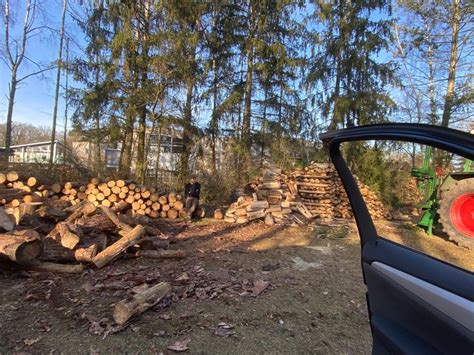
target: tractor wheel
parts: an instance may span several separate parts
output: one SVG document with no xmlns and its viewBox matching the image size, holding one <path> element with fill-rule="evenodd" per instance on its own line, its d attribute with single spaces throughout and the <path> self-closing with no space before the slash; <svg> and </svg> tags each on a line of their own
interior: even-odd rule
<svg viewBox="0 0 474 355">
<path fill-rule="evenodd" d="M 442 192 L 441 199 L 439 203 L 439 219 L 442 224 L 444 230 L 448 235 L 450 240 L 456 241 L 458 245 L 474 250 L 474 178 L 467 178 L 469 179 L 460 180 L 455 183 L 447 190 Z"/>
</svg>

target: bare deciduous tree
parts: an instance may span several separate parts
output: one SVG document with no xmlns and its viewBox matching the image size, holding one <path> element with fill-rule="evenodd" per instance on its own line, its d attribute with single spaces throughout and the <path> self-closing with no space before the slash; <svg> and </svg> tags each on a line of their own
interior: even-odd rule
<svg viewBox="0 0 474 355">
<path fill-rule="evenodd" d="M 35 0 L 27 0 L 25 10 L 23 25 L 19 38 L 15 38 L 10 34 L 12 25 L 10 4 L 9 0 L 5 0 L 2 6 L 2 11 L 4 23 L 4 46 L 0 58 L 6 65 L 10 72 L 10 79 L 8 97 L 8 104 L 5 137 L 5 150 L 6 154 L 3 157 L 4 161 L 8 161 L 8 154 L 11 145 L 12 123 L 13 111 L 16 92 L 19 85 L 30 77 L 41 74 L 52 68 L 50 67 L 45 67 L 27 56 L 26 50 L 29 40 L 34 36 L 38 35 L 39 31 L 44 30 L 46 26 L 37 25 L 37 16 L 39 8 L 39 3 Z M 34 70 L 20 77 L 19 74 L 19 69 L 26 61 L 35 66 Z"/>
</svg>

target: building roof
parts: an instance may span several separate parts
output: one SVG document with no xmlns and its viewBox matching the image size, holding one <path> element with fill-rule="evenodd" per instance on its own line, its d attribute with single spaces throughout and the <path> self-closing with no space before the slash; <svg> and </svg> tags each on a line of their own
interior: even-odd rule
<svg viewBox="0 0 474 355">
<path fill-rule="evenodd" d="M 42 142 L 38 142 L 30 143 L 15 145 L 11 145 L 10 148 L 17 148 L 30 147 L 47 145 L 51 145 L 51 141 L 44 141 Z M 61 141 L 57 140 L 55 140 L 55 143 L 62 146 L 67 149 L 70 149 L 64 145 Z M 0 147 L 0 149 L 5 149 L 5 147 Z"/>
</svg>

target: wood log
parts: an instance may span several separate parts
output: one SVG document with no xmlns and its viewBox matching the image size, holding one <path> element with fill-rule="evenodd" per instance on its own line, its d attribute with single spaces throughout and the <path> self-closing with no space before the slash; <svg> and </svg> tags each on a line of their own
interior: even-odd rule
<svg viewBox="0 0 474 355">
<path fill-rule="evenodd" d="M 101 209 L 102 212 L 116 225 L 118 229 L 123 230 L 127 232 L 131 231 L 133 228 L 129 225 L 121 221 L 113 210 L 109 208 L 102 206 Z"/>
<path fill-rule="evenodd" d="M 173 209 L 168 210 L 167 214 L 168 218 L 172 219 L 176 219 L 177 218 L 179 213 L 176 209 L 172 208 Z"/>
<path fill-rule="evenodd" d="M 19 231 L 14 234 L 0 234 L 0 256 L 6 258 L 19 264 L 24 264 L 37 259 L 41 254 L 43 246 L 37 232 L 33 230 L 25 230 L 23 231 Z"/>
<path fill-rule="evenodd" d="M 34 176 L 30 177 L 26 180 L 26 185 L 30 187 L 32 187 L 36 186 L 38 181 L 37 181 L 36 177 L 32 177 Z"/>
<path fill-rule="evenodd" d="M 162 195 L 164 196 L 160 196 L 158 201 L 160 201 L 158 202 L 162 205 L 166 205 L 168 203 L 168 199 L 166 195 Z"/>
<path fill-rule="evenodd" d="M 176 194 L 177 193 L 171 192 L 168 195 L 168 201 L 169 203 L 173 203 L 177 201 Z"/>
<path fill-rule="evenodd" d="M 84 265 L 80 264 L 75 265 L 67 264 L 61 264 L 49 262 L 41 262 L 38 261 L 34 262 L 28 263 L 23 266 L 27 269 L 37 271 L 55 272 L 62 273 L 82 273 L 84 270 Z"/>
<path fill-rule="evenodd" d="M 123 237 L 113 244 L 108 247 L 93 258 L 92 261 L 96 266 L 97 268 L 101 268 L 118 257 L 119 257 L 121 253 L 131 246 L 138 243 L 145 233 L 145 229 L 142 225 L 138 225 L 127 233 L 127 235 Z"/>
<path fill-rule="evenodd" d="M 7 181 L 6 175 L 4 173 L 0 173 L 0 184 L 5 184 Z"/>
<path fill-rule="evenodd" d="M 6 173 L 6 178 L 8 182 L 14 182 L 18 180 L 19 178 L 19 174 L 15 171 L 10 171 Z"/>
<path fill-rule="evenodd" d="M 255 219 L 264 218 L 266 214 L 264 210 L 259 210 L 261 211 L 256 211 L 248 212 L 247 215 L 248 220 L 250 221 Z"/>
<path fill-rule="evenodd" d="M 267 213 L 264 220 L 265 225 L 271 226 L 275 224 L 274 217 L 273 219 L 272 214 L 268 213 Z"/>
<path fill-rule="evenodd" d="M 62 190 L 62 188 L 61 184 L 57 183 L 55 183 L 51 185 L 51 189 L 55 194 L 59 194 Z"/>
<path fill-rule="evenodd" d="M 33 215 L 37 209 L 37 208 L 43 204 L 42 202 L 33 202 L 29 203 L 24 203 L 20 204 L 19 209 L 19 220 L 17 224 L 19 224 L 22 220 L 25 215 Z"/>
<path fill-rule="evenodd" d="M 244 216 L 240 217 L 236 218 L 236 219 L 235 223 L 242 224 L 249 222 L 249 218 L 248 220 L 247 216 Z"/>
<path fill-rule="evenodd" d="M 138 257 L 143 257 L 159 259 L 181 259 L 186 258 L 186 252 L 182 250 L 139 250 L 135 255 Z"/>
<path fill-rule="evenodd" d="M 248 205 L 246 208 L 248 212 L 253 212 L 258 211 L 262 209 L 265 209 L 269 207 L 269 205 L 268 201 L 264 200 L 266 201 L 255 201 Z"/>
<path fill-rule="evenodd" d="M 125 186 L 125 181 L 123 180 L 116 180 L 116 186 L 120 187 L 121 188 Z"/>
<path fill-rule="evenodd" d="M 135 294 L 130 301 L 125 300 L 121 301 L 114 306 L 113 317 L 116 323 L 120 325 L 123 325 L 133 317 L 138 315 L 153 307 L 171 292 L 171 287 L 169 283 L 165 282 L 162 282 L 149 288 L 142 292 Z"/>
<path fill-rule="evenodd" d="M 71 214 L 65 219 L 65 222 L 73 222 L 77 219 L 83 216 L 87 216 L 95 212 L 96 210 L 96 206 L 90 202 L 88 201 L 82 201 L 76 206 L 74 206 L 75 208 Z M 55 228 L 46 236 L 54 239 L 55 238 L 59 235 L 57 228 Z"/>
<path fill-rule="evenodd" d="M 96 255 L 98 251 L 102 246 L 100 246 L 96 243 L 91 242 L 97 240 L 99 244 L 103 242 L 96 238 L 92 238 L 88 236 L 86 242 L 81 241 L 79 247 L 74 250 L 71 250 L 63 247 L 58 243 L 51 239 L 47 238 L 43 240 L 43 252 L 40 257 L 40 260 L 44 261 L 73 263 L 76 262 L 91 262 L 92 258 Z"/>
<path fill-rule="evenodd" d="M 112 204 L 112 202 L 107 199 L 106 199 L 101 202 L 101 206 L 105 207 L 110 208 Z"/>
<path fill-rule="evenodd" d="M 121 200 L 122 201 L 118 201 L 111 209 L 115 212 L 122 212 L 129 208 L 129 204 L 125 201 Z"/>
<path fill-rule="evenodd" d="M 237 217 L 242 217 L 247 215 L 247 210 L 244 208 L 239 208 L 235 210 L 234 215 Z"/>
<path fill-rule="evenodd" d="M 120 194 L 121 190 L 121 188 L 117 186 L 113 186 L 111 189 L 111 191 L 112 193 L 117 195 Z"/>
<path fill-rule="evenodd" d="M 93 258 L 97 255 L 97 252 L 98 248 L 96 244 L 94 244 L 84 248 L 79 248 L 74 251 L 74 256 L 76 261 L 81 262 L 91 262 Z"/>
<path fill-rule="evenodd" d="M 224 217 L 223 211 L 220 209 L 216 209 L 214 212 L 214 219 L 222 220 Z"/>
<path fill-rule="evenodd" d="M 184 207 L 184 205 L 182 201 L 178 200 L 176 200 L 173 205 L 173 208 L 177 210 L 178 211 L 182 210 Z"/>
<path fill-rule="evenodd" d="M 68 223 L 64 222 L 59 222 L 56 226 L 56 231 L 58 232 L 59 236 L 59 241 L 63 247 L 67 248 L 68 249 L 74 249 L 79 242 L 80 241 L 80 237 L 69 228 Z"/>
<path fill-rule="evenodd" d="M 195 210 L 194 215 L 195 217 L 200 218 L 204 218 L 206 214 L 206 213 L 205 209 L 200 206 Z"/>
<path fill-rule="evenodd" d="M 224 217 L 224 221 L 228 223 L 235 223 L 236 221 L 237 220 L 233 217 L 225 215 L 227 216 Z"/>
</svg>

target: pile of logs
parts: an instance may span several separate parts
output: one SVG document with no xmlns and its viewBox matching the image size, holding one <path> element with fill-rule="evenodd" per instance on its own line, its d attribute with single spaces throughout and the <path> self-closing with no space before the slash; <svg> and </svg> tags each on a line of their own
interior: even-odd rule
<svg viewBox="0 0 474 355">
<path fill-rule="evenodd" d="M 291 174 L 292 180 L 296 181 L 297 189 L 297 194 L 299 198 L 311 212 L 315 216 L 324 219 L 340 218 L 349 219 L 353 217 L 353 215 L 347 195 L 336 171 L 332 164 L 321 164 L 312 162 L 309 166 L 302 169 L 296 169 Z M 390 217 L 388 212 L 378 197 L 377 194 L 364 184 L 355 176 L 356 181 L 366 204 L 372 217 L 376 219 L 386 218 Z"/>
<path fill-rule="evenodd" d="M 104 206 L 96 206 L 90 201 L 84 200 L 73 206 L 69 206 L 62 201 L 58 199 L 46 201 L 44 205 L 29 214 L 23 216 L 17 224 L 14 216 L 8 214 L 4 207 L 0 207 L 0 239 L 0 261 L 13 263 L 16 267 L 40 270 L 63 272 L 82 272 L 84 268 L 83 263 L 100 268 L 121 256 L 126 252 L 132 256 L 159 258 L 185 258 L 185 253 L 180 250 L 168 250 L 170 243 L 175 242 L 173 238 L 165 236 L 156 228 L 148 224 L 149 218 L 145 216 L 133 215 L 124 213 L 126 204 L 117 204 L 111 208 Z"/>
<path fill-rule="evenodd" d="M 17 209 L 13 214 L 18 215 L 24 214 L 23 209 L 30 209 L 48 199 L 66 201 L 74 206 L 84 201 L 89 201 L 95 206 L 113 207 L 119 205 L 122 209 L 125 204 L 137 215 L 144 215 L 154 218 L 160 217 L 174 219 L 187 216 L 181 196 L 173 192 L 167 193 L 160 193 L 157 189 L 139 185 L 131 181 L 108 179 L 102 181 L 93 177 L 88 184 L 83 184 L 68 182 L 63 184 L 55 183 L 49 184 L 39 181 L 34 177 L 22 177 L 13 170 L 5 174 L 0 173 L 0 206 L 4 205 L 10 208 Z"/>
<path fill-rule="evenodd" d="M 301 202 L 295 201 L 295 197 L 296 189 L 294 184 L 290 183 L 285 183 L 286 176 L 279 171 L 269 171 L 255 182 L 256 189 L 252 196 L 242 196 L 228 208 L 223 219 L 229 223 L 245 223 L 257 219 L 264 219 L 266 225 L 272 225 L 276 223 L 292 223 L 303 224 L 313 216 L 307 208 Z"/>
<path fill-rule="evenodd" d="M 328 220 L 335 218 L 351 219 L 353 215 L 347 195 L 333 166 L 329 164 L 321 164 L 312 162 L 309 166 L 286 173 L 274 170 L 267 173 L 248 185 L 252 187 L 253 193 L 241 197 L 226 210 L 224 217 L 225 221 L 231 223 L 244 223 L 256 219 L 264 219 L 266 224 L 270 225 L 277 223 L 305 224 L 308 219 L 317 218 Z M 375 218 L 389 218 L 389 214 L 376 194 L 356 178 L 358 185 L 371 214 Z"/>
</svg>

